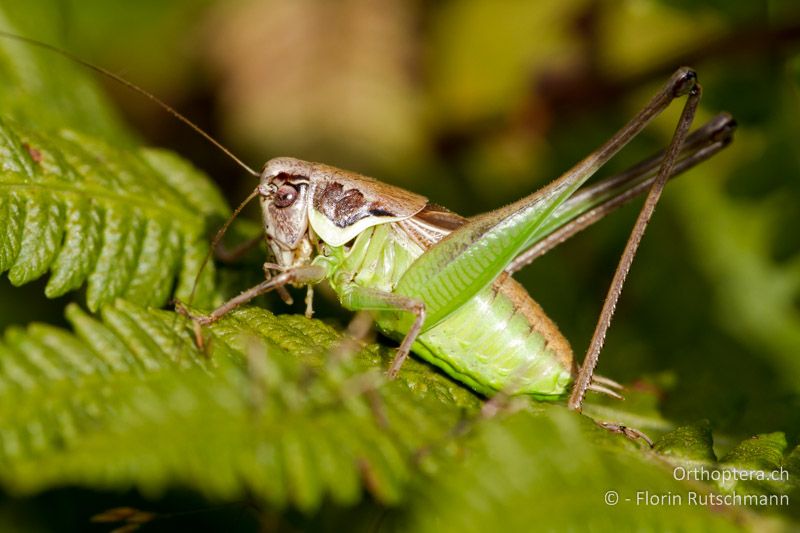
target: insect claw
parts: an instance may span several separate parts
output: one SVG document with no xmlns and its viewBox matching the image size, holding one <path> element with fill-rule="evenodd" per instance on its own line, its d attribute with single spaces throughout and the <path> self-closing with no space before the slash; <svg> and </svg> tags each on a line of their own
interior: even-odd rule
<svg viewBox="0 0 800 533">
<path fill-rule="evenodd" d="M 193 321 L 193 329 L 195 340 L 196 345 L 201 352 L 206 353 L 206 347 L 205 340 L 203 336 L 201 324 L 197 321 Z"/>
<path fill-rule="evenodd" d="M 615 391 L 610 388 L 595 383 L 591 383 L 586 389 L 589 390 L 600 393 L 605 394 L 619 400 L 625 399 L 619 394 Z"/>
<path fill-rule="evenodd" d="M 191 312 L 185 304 L 178 299 L 174 299 L 173 302 L 175 310 L 177 313 L 190 319 L 192 322 L 193 331 L 196 345 L 201 351 L 205 353 L 207 348 L 202 331 L 202 326 L 205 326 L 213 322 L 212 318 L 208 316 L 197 315 Z"/>
<path fill-rule="evenodd" d="M 616 423 L 595 421 L 597 425 L 613 433 L 622 434 L 626 436 L 629 439 L 634 441 L 641 440 L 648 444 L 650 448 L 654 447 L 653 441 L 644 433 L 640 430 Z"/>
<path fill-rule="evenodd" d="M 188 318 L 192 318 L 192 316 L 185 304 L 176 298 L 171 302 L 175 309 L 177 313 Z"/>
<path fill-rule="evenodd" d="M 207 325 L 214 321 L 210 317 L 196 314 L 190 311 L 188 307 L 183 303 L 176 299 L 174 302 L 175 311 L 180 314 L 192 320 L 192 321 L 201 325 Z"/>
</svg>

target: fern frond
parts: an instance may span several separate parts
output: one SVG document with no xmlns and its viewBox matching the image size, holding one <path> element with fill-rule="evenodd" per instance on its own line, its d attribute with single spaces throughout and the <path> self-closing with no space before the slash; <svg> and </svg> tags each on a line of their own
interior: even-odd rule
<svg viewBox="0 0 800 533">
<path fill-rule="evenodd" d="M 18 286 L 52 271 L 45 292 L 48 297 L 56 297 L 87 283 L 87 302 L 91 311 L 120 296 L 141 304 L 160 306 L 173 294 L 174 279 L 178 277 L 177 296 L 186 298 L 207 249 L 206 230 L 228 213 L 224 200 L 207 179 L 183 160 L 165 151 L 118 149 L 99 140 L 67 130 L 56 132 L 29 132 L 8 121 L 0 122 L 0 272 L 8 270 L 9 280 Z M 210 268 L 202 282 L 198 295 L 209 295 L 213 277 Z"/>
<path fill-rule="evenodd" d="M 148 311 L 125 302 L 102 308 L 102 323 L 73 305 L 67 311 L 75 333 L 44 325 L 10 329 L 0 347 L 0 477 L 6 489 L 24 494 L 55 486 L 80 485 L 98 488 L 138 488 L 151 496 L 173 486 L 190 487 L 218 500 L 232 500 L 249 494 L 276 507 L 290 504 L 306 511 L 318 508 L 325 496 L 342 505 L 359 502 L 365 489 L 381 502 L 398 502 L 415 470 L 415 456 L 426 447 L 443 443 L 466 409 L 474 411 L 478 400 L 445 379 L 417 365 L 416 377 L 425 371 L 427 393 L 417 394 L 421 382 L 385 382 L 374 361 L 383 357 L 377 347 L 367 348 L 358 358 L 331 359 L 331 347 L 341 336 L 318 321 L 276 316 L 255 307 L 234 312 L 212 328 L 210 354 L 197 352 L 188 328 L 176 332 L 173 312 Z"/>
<path fill-rule="evenodd" d="M 703 464 L 668 452 L 673 448 L 711 447 L 710 429 L 703 435 L 681 429 L 662 440 L 655 453 L 638 450 L 626 454 L 618 445 L 610 446 L 609 436 L 584 417 L 571 416 L 556 406 L 548 406 L 538 416 L 523 412 L 477 424 L 463 443 L 470 452 L 441 461 L 439 475 L 421 480 L 411 490 L 405 505 L 382 523 L 383 529 L 391 531 L 532 531 L 610 531 L 610 524 L 625 524 L 623 529 L 634 531 L 656 530 L 663 531 L 759 531 L 777 526 L 770 518 L 751 513 L 745 504 L 702 504 L 700 498 L 709 494 L 761 494 L 744 483 L 725 487 L 694 481 L 685 482 L 673 469 L 679 465 L 688 471 Z M 789 480 L 773 485 L 771 494 L 784 494 L 797 488 L 791 477 L 800 475 L 797 465 L 792 463 L 797 451 L 784 458 L 785 438 L 781 447 L 775 443 L 783 437 L 764 436 L 745 441 L 735 449 L 750 448 L 748 459 L 733 452 L 719 464 L 705 462 L 709 472 L 719 468 L 751 469 L 756 462 L 763 469 L 787 468 Z M 753 510 L 761 510 L 764 506 L 756 504 Z"/>
<path fill-rule="evenodd" d="M 800 445 L 787 455 L 788 444 L 785 434 L 781 432 L 756 435 L 737 444 L 717 460 L 713 447 L 713 438 L 709 421 L 702 421 L 694 424 L 680 427 L 664 436 L 657 443 L 655 450 L 669 463 L 678 466 L 702 467 L 708 472 L 720 470 L 719 477 L 711 480 L 716 490 L 729 494 L 733 493 L 759 495 L 784 495 L 793 491 L 800 492 L 800 464 L 796 464 L 794 458 L 800 456 Z M 785 472 L 776 478 L 773 473 Z M 741 471 L 748 474 L 746 478 L 740 475 Z"/>
<path fill-rule="evenodd" d="M 77 486 L 109 490 L 136 488 L 151 498 L 175 487 L 194 489 L 216 502 L 250 498 L 274 510 L 290 506 L 311 514 L 328 500 L 341 507 L 358 503 L 366 492 L 382 504 L 399 504 L 383 524 L 389 529 L 422 531 L 448 529 L 466 531 L 578 528 L 586 525 L 600 530 L 615 512 L 635 525 L 664 524 L 666 529 L 724 530 L 743 520 L 758 526 L 760 518 L 734 506 L 713 514 L 703 506 L 640 506 L 632 516 L 621 499 L 618 507 L 609 507 L 602 498 L 610 489 L 634 502 L 640 490 L 660 495 L 735 491 L 742 494 L 797 494 L 798 448 L 786 457 L 786 438 L 776 434 L 745 441 L 717 462 L 708 424 L 681 428 L 661 438 L 653 452 L 596 427 L 591 420 L 554 405 L 541 405 L 488 419 L 477 417 L 479 399 L 425 365 L 410 360 L 397 381 L 385 381 L 382 374 L 392 353 L 373 344 L 348 357 L 334 349 L 342 337 L 329 326 L 297 316 L 276 316 L 260 308 L 238 309 L 207 329 L 210 352 L 201 354 L 193 343 L 191 328 L 172 312 L 148 310 L 120 300 L 101 309 L 102 322 L 71 305 L 67 312 L 75 333 L 44 325 L 9 329 L 0 345 L 0 484 L 13 494 L 33 494 L 52 487 Z M 672 473 L 673 466 L 694 467 L 703 464 L 710 469 L 789 470 L 789 481 L 726 486 L 681 483 Z"/>
</svg>

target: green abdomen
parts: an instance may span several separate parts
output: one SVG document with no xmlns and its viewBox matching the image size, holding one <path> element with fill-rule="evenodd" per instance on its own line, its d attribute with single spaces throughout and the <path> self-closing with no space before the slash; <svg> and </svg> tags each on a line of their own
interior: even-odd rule
<svg viewBox="0 0 800 533">
<path fill-rule="evenodd" d="M 494 282 L 435 326 L 423 332 L 412 347 L 412 351 L 478 392 L 489 395 L 501 391 L 511 394 L 527 394 L 543 399 L 553 399 L 563 396 L 572 379 L 573 365 L 571 348 L 555 325 L 517 282 L 510 278 Z M 422 251 L 410 245 L 389 223 L 367 231 L 358 237 L 350 252 L 339 256 L 338 267 L 356 274 L 354 281 L 360 285 L 382 290 L 392 290 L 394 284 Z M 398 326 L 401 322 L 398 312 L 376 312 L 376 322 L 383 334 L 401 341 L 407 331 Z"/>
<path fill-rule="evenodd" d="M 560 397 L 565 393 L 572 378 L 572 354 L 569 345 L 552 322 L 519 284 L 512 279 L 508 278 L 485 289 L 439 324 L 421 334 L 413 348 L 414 352 L 479 392 L 490 395 L 501 390 L 511 394 L 527 394 L 543 399 Z M 384 321 L 378 316 L 379 327 Z"/>
</svg>

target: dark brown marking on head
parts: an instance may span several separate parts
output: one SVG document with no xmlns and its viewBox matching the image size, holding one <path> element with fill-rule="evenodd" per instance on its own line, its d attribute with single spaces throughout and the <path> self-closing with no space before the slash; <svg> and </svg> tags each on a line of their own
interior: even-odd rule
<svg viewBox="0 0 800 533">
<path fill-rule="evenodd" d="M 397 216 L 378 201 L 367 201 L 362 193 L 356 189 L 345 190 L 341 183 L 333 181 L 321 186 L 314 195 L 314 208 L 325 215 L 335 225 L 340 228 L 345 228 L 368 216 L 390 217 Z"/>
<path fill-rule="evenodd" d="M 298 174 L 293 174 L 282 172 L 272 178 L 271 182 L 277 186 L 282 185 L 286 183 L 296 184 L 309 182 L 309 178 L 306 176 Z"/>
</svg>

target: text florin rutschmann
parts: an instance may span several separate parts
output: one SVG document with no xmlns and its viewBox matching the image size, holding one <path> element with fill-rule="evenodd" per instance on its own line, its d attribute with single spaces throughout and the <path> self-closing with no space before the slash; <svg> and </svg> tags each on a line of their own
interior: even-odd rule
<svg viewBox="0 0 800 533">
<path fill-rule="evenodd" d="M 774 483 L 789 483 L 789 472 L 782 467 L 771 471 L 727 468 L 723 469 L 709 469 L 701 466 L 690 468 L 678 466 L 673 471 L 674 480 L 681 481 L 715 482 L 722 489 L 724 493 L 689 491 L 683 494 L 667 491 L 657 491 L 641 490 L 636 492 L 634 497 L 623 495 L 612 489 L 603 494 L 606 505 L 614 506 L 621 502 L 629 502 L 639 506 L 788 506 L 790 502 L 788 494 L 740 494 L 734 489 L 739 481 L 750 481 Z"/>
<path fill-rule="evenodd" d="M 691 505 L 714 506 L 789 506 L 789 496 L 784 494 L 759 495 L 753 494 L 739 494 L 735 492 L 725 494 L 713 493 L 699 493 L 692 491 L 684 495 L 676 494 L 672 492 L 655 493 L 648 491 L 637 491 L 635 501 L 636 505 L 651 506 L 670 506 Z M 759 481 L 788 482 L 790 473 L 782 467 L 771 471 L 736 469 L 708 469 L 704 467 L 685 468 L 678 466 L 673 471 L 674 479 L 680 481 L 710 481 L 717 482 L 722 486 L 742 481 Z"/>
<path fill-rule="evenodd" d="M 637 491 L 634 502 L 638 506 L 681 506 L 685 505 L 694 506 L 789 506 L 789 496 L 785 494 L 780 495 L 776 494 L 766 495 L 730 493 L 725 494 L 715 493 L 699 493 L 691 490 L 686 494 L 679 494 L 671 492 L 664 492 L 656 493 L 648 491 Z M 632 501 L 628 497 L 626 501 Z"/>
</svg>

